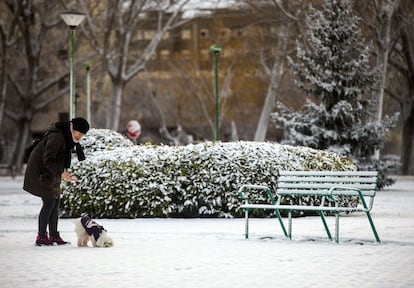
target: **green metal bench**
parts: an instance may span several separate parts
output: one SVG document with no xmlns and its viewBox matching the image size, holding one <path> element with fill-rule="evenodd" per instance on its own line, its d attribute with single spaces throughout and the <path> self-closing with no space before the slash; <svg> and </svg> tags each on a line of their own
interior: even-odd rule
<svg viewBox="0 0 414 288">
<path fill-rule="evenodd" d="M 239 195 L 245 202 L 239 207 L 245 211 L 245 237 L 248 238 L 249 228 L 249 210 L 256 209 L 267 209 L 274 210 L 283 231 L 284 235 L 290 239 L 292 238 L 292 211 L 313 211 L 319 214 L 329 239 L 333 240 L 325 218 L 325 214 L 335 214 L 335 240 L 337 244 L 339 240 L 339 217 L 341 213 L 360 212 L 365 212 L 377 242 L 381 242 L 370 214 L 376 193 L 378 172 L 374 171 L 280 171 L 275 197 L 268 186 L 258 185 L 242 185 L 238 191 Z M 283 201 L 286 197 L 293 197 L 316 196 L 321 200 L 316 203 L 300 204 L 293 204 L 292 201 Z M 270 204 L 251 203 L 249 196 L 250 193 L 256 193 L 261 190 L 265 191 L 269 199 Z M 286 229 L 280 213 L 281 209 L 288 211 L 288 231 Z M 348 205 L 344 205 L 342 200 L 349 196 L 358 203 L 355 207 Z M 284 202 L 289 202 L 292 204 L 287 204 Z"/>
</svg>

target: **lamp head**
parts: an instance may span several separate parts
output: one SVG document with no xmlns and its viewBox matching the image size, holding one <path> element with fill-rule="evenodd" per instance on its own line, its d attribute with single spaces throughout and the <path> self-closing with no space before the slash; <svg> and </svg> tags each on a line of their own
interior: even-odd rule
<svg viewBox="0 0 414 288">
<path fill-rule="evenodd" d="M 61 17 L 69 27 L 70 29 L 74 29 L 83 21 L 86 16 L 86 14 L 81 13 L 74 11 L 70 11 L 59 14 Z"/>
<path fill-rule="evenodd" d="M 220 53 L 221 49 L 221 47 L 217 44 L 212 45 L 209 49 L 210 51 L 216 53 Z"/>
<path fill-rule="evenodd" d="M 84 66 L 87 71 L 90 70 L 91 66 L 90 62 L 84 62 L 83 64 L 83 68 Z"/>
</svg>

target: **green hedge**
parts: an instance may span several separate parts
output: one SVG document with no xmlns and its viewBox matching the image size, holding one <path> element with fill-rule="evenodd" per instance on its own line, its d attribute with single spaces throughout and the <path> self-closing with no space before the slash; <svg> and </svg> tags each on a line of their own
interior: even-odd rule
<svg viewBox="0 0 414 288">
<path fill-rule="evenodd" d="M 208 142 L 195 145 L 175 146 L 132 145 L 128 147 L 93 149 L 87 153 L 87 160 L 73 163 L 72 171 L 79 179 L 76 183 L 63 182 L 62 207 L 62 217 L 77 217 L 84 213 L 89 213 L 92 217 L 101 218 L 171 217 L 237 217 L 243 214 L 238 207 L 241 203 L 237 191 L 241 184 L 250 183 L 276 186 L 278 170 L 355 170 L 356 168 L 350 160 L 328 152 L 301 147 L 286 146 L 273 143 L 239 142 L 221 143 Z M 265 195 L 256 195 L 257 201 L 265 201 Z M 266 216 L 269 212 L 262 211 L 257 215 Z M 311 199 L 305 198 L 300 201 L 314 201 Z"/>
</svg>

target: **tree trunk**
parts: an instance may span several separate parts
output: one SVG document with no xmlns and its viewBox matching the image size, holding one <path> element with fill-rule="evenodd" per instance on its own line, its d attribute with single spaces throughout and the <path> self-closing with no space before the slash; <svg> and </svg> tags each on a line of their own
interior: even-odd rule
<svg viewBox="0 0 414 288">
<path fill-rule="evenodd" d="M 380 10 L 378 14 L 379 23 L 378 38 L 378 48 L 377 53 L 376 66 L 380 69 L 381 73 L 379 81 L 378 88 L 374 92 L 378 99 L 375 117 L 377 121 L 382 121 L 382 116 L 384 93 L 386 85 L 387 74 L 388 66 L 388 62 L 390 47 L 390 36 L 391 20 L 399 0 L 389 1 L 391 0 L 382 0 Z M 380 154 L 379 150 L 376 149 L 374 157 L 379 160 Z"/>
<path fill-rule="evenodd" d="M 23 164 L 23 160 L 24 152 L 26 147 L 29 143 L 29 139 L 31 123 L 32 119 L 22 119 L 16 123 L 17 129 L 21 132 L 16 134 L 16 138 L 14 142 L 12 154 L 11 153 L 12 157 L 10 159 L 8 164 L 11 166 L 14 166 L 15 171 L 19 173 L 22 171 Z"/>
<path fill-rule="evenodd" d="M 412 106 L 409 117 L 404 121 L 403 126 L 403 132 L 401 152 L 401 165 L 402 163 L 401 172 L 404 175 L 414 175 L 414 168 L 412 164 L 413 162 L 414 164 L 412 152 L 414 144 L 414 106 Z"/>
<path fill-rule="evenodd" d="M 382 113 L 384 93 L 386 82 L 387 76 L 388 60 L 390 44 L 390 34 L 391 20 L 394 13 L 394 9 L 399 0 L 392 2 L 388 0 L 382 0 L 380 10 L 378 14 L 379 23 L 378 40 L 378 50 L 376 62 L 376 67 L 380 68 L 381 74 L 380 81 L 378 87 L 374 92 L 378 97 L 378 102 L 376 112 L 376 120 L 382 120 Z"/>
<path fill-rule="evenodd" d="M 412 152 L 414 148 L 414 37 L 413 21 L 411 20 L 406 23 L 402 30 L 401 36 L 405 62 L 407 63 L 407 70 L 406 72 L 408 92 L 404 96 L 400 104 L 403 117 L 402 141 L 401 154 L 401 160 L 402 164 L 401 171 L 403 175 L 414 175 L 414 153 Z"/>
<path fill-rule="evenodd" d="M 7 87 L 7 72 L 8 66 L 7 68 L 8 58 L 7 48 L 5 43 L 3 43 L 4 48 L 3 49 L 3 53 L 1 62 L 0 81 L 0 128 L 2 125 L 4 112 L 5 110 L 6 97 Z"/>
<path fill-rule="evenodd" d="M 7 93 L 7 87 L 8 83 L 7 78 L 7 73 L 9 73 L 10 66 L 9 51 L 13 49 L 12 46 L 17 33 L 14 32 L 18 24 L 17 20 L 22 10 L 23 5 L 22 1 L 17 1 L 14 5 L 14 10 L 6 11 L 2 12 L 4 13 L 3 17 L 0 22 L 0 35 L 1 51 L 0 90 L 0 127 L 2 127 L 4 116 Z"/>
<path fill-rule="evenodd" d="M 113 83 L 113 89 L 111 106 L 109 110 L 110 112 L 108 116 L 110 120 L 109 126 L 111 130 L 118 131 L 119 127 L 119 123 L 121 110 L 122 99 L 123 87 L 123 81 L 121 80 L 118 81 L 114 80 Z"/>
<path fill-rule="evenodd" d="M 285 53 L 287 44 L 288 24 L 286 24 L 281 26 L 279 38 L 277 45 L 276 54 L 274 59 L 274 63 L 271 72 L 271 78 L 270 82 L 263 107 L 257 127 L 255 134 L 254 141 L 263 141 L 265 140 L 270 118 L 270 115 L 275 107 L 277 91 L 284 71 Z"/>
</svg>

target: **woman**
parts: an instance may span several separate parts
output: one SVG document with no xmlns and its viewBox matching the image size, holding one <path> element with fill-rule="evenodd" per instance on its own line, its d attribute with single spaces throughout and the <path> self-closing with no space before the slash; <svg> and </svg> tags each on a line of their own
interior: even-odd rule
<svg viewBox="0 0 414 288">
<path fill-rule="evenodd" d="M 58 229 L 58 220 L 61 190 L 60 188 L 61 180 L 76 181 L 76 177 L 70 174 L 66 169 L 70 167 L 71 161 L 71 151 L 75 146 L 79 161 L 86 159 L 78 141 L 86 134 L 89 129 L 89 123 L 83 118 L 79 117 L 65 122 L 58 122 L 53 124 L 48 128 L 39 144 L 37 144 L 31 153 L 26 168 L 23 189 L 34 195 L 42 198 L 43 204 L 39 214 L 38 225 L 38 234 L 35 244 L 39 246 L 46 245 L 61 245 L 69 243 L 61 239 Z M 49 238 L 47 232 L 47 225 L 49 228 Z"/>
</svg>

